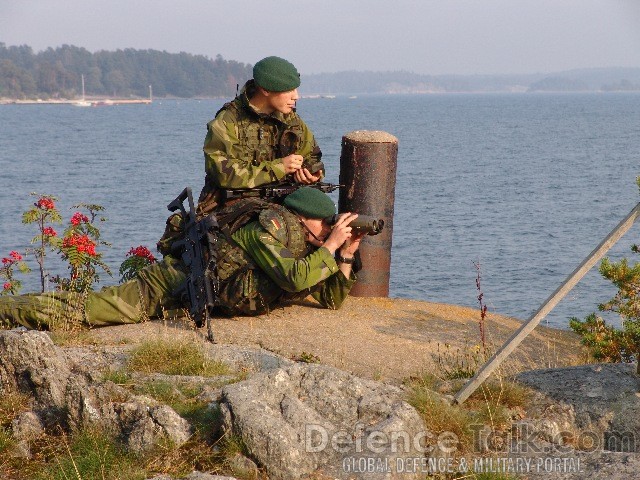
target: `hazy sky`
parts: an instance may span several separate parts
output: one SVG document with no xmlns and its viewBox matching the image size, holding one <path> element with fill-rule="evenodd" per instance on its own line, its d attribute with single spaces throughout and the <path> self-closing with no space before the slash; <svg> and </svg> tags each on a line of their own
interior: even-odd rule
<svg viewBox="0 0 640 480">
<path fill-rule="evenodd" d="M 0 41 L 8 45 L 28 44 L 37 51 L 66 44 L 84 47 L 91 51 L 127 48 L 164 50 L 174 53 L 180 51 L 253 63 L 266 55 L 278 55 L 289 59 L 305 74 L 346 70 L 404 70 L 428 74 L 544 73 L 575 68 L 620 66 L 640 68 L 640 0 L 315 0 L 0 0 Z"/>
</svg>

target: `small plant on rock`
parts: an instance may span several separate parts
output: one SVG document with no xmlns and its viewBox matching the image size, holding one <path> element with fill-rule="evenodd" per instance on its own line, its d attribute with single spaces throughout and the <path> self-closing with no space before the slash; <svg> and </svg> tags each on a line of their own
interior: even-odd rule
<svg viewBox="0 0 640 480">
<path fill-rule="evenodd" d="M 474 266 L 476 269 L 476 288 L 478 293 L 477 298 L 479 305 L 480 312 L 479 329 L 480 340 L 483 348 L 486 352 L 487 347 L 486 338 L 486 319 L 488 306 L 484 302 L 484 294 L 482 290 L 481 281 L 481 268 L 479 260 L 478 262 L 473 262 Z"/>
<path fill-rule="evenodd" d="M 98 267 L 111 276 L 110 268 L 102 261 L 102 254 L 95 249 L 102 244 L 106 246 L 110 244 L 101 240 L 100 230 L 96 227 L 95 223 L 98 212 L 104 210 L 102 206 L 91 204 L 80 204 L 73 207 L 88 209 L 89 217 L 77 210 L 72 216 L 69 225 L 65 230 L 63 238 L 58 248 L 62 257 L 69 265 L 70 275 L 67 279 L 58 275 L 51 280 L 57 285 L 60 290 L 84 293 L 92 289 L 93 284 L 99 281 Z M 98 221 L 106 221 L 101 216 Z"/>
<path fill-rule="evenodd" d="M 32 197 L 37 195 L 38 199 L 30 209 L 23 213 L 21 221 L 25 224 L 37 223 L 38 233 L 30 242 L 36 245 L 31 251 L 32 251 L 39 266 L 41 285 L 41 291 L 45 292 L 46 281 L 47 275 L 45 269 L 45 259 L 47 251 L 52 251 L 59 248 L 61 240 L 58 237 L 57 233 L 51 224 L 60 224 L 62 220 L 61 216 L 55 205 L 56 197 L 51 195 L 31 193 Z"/>
<path fill-rule="evenodd" d="M 2 287 L 0 291 L 0 296 L 5 295 L 13 295 L 18 294 L 22 287 L 21 281 L 16 278 L 16 270 L 22 273 L 27 273 L 31 270 L 24 261 L 22 255 L 16 251 L 11 251 L 8 257 L 2 258 L 2 265 L 0 268 L 0 279 L 4 280 Z"/>
<path fill-rule="evenodd" d="M 308 363 L 318 363 L 320 362 L 320 358 L 316 355 L 308 352 L 302 351 L 300 354 L 294 355 L 290 358 L 295 361 L 297 362 Z"/>
</svg>

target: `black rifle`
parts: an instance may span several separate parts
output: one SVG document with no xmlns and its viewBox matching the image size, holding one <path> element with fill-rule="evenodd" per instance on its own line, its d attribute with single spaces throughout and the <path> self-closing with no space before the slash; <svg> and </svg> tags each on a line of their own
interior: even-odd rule
<svg viewBox="0 0 640 480">
<path fill-rule="evenodd" d="M 284 183 L 278 183 L 266 184 L 259 187 L 240 189 L 225 189 L 227 199 L 244 198 L 249 197 L 272 198 L 278 199 L 286 196 L 303 187 L 309 187 L 317 189 L 325 193 L 330 193 L 339 188 L 344 187 L 344 185 L 321 182 L 310 184 L 303 184 L 286 182 Z"/>
<path fill-rule="evenodd" d="M 214 343 L 211 321 L 212 310 L 217 304 L 218 283 L 215 269 L 217 257 L 215 246 L 218 238 L 213 232 L 218 229 L 218 223 L 215 215 L 211 214 L 198 222 L 197 218 L 191 188 L 187 186 L 167 207 L 172 213 L 180 209 L 183 221 L 184 237 L 172 244 L 171 249 L 175 255 L 179 255 L 187 269 L 187 276 L 185 282 L 176 293 L 180 295 L 184 301 L 189 303 L 189 312 L 197 327 L 202 327 L 206 322 L 207 328 L 207 338 Z M 184 202 L 188 198 L 189 211 L 185 210 Z"/>
</svg>

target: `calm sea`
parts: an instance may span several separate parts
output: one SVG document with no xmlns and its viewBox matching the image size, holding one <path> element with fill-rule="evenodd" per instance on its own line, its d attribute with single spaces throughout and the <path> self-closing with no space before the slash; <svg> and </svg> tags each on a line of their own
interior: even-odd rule
<svg viewBox="0 0 640 480">
<path fill-rule="evenodd" d="M 337 182 L 341 138 L 344 133 L 363 129 L 388 131 L 399 138 L 399 146 L 391 286 L 391 296 L 477 307 L 474 262 L 480 265 L 482 291 L 490 311 L 527 319 L 640 199 L 634 179 L 640 172 L 640 94 L 538 94 L 450 95 L 340 97 L 333 99 L 301 99 L 298 110 L 315 133 L 323 151 L 328 181 Z M 203 181 L 202 143 L 206 125 L 224 100 L 161 101 L 152 105 L 81 108 L 70 106 L 0 106 L 0 170 L 1 186 L 0 257 L 12 250 L 24 251 L 35 232 L 32 226 L 21 225 L 20 217 L 32 201 L 30 191 L 56 195 L 67 220 L 73 212 L 71 205 L 81 202 L 103 204 L 108 219 L 102 227 L 105 239 L 112 243 L 104 257 L 115 273 L 114 279 L 104 276 L 102 284 L 116 283 L 118 266 L 131 246 L 146 245 L 152 248 L 162 232 L 169 202 L 188 184 L 198 193 Z M 584 317 L 616 291 L 594 269 L 548 317 L 548 325 L 565 327 L 570 316 Z M 619 259 L 639 237 L 635 226 L 609 254 Z M 36 272 L 25 278 L 25 292 L 39 289 Z"/>
</svg>

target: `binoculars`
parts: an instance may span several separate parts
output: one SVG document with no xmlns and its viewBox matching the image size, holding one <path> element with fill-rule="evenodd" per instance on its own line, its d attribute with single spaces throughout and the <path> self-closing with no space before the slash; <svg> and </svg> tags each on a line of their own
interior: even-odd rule
<svg viewBox="0 0 640 480">
<path fill-rule="evenodd" d="M 348 225 L 352 228 L 352 233 L 366 233 L 369 235 L 377 235 L 383 230 L 384 224 L 384 220 L 375 218 L 371 216 L 363 215 L 359 214 L 357 218 Z M 324 220 L 330 225 L 334 225 L 340 217 L 341 214 L 336 214 Z"/>
</svg>

